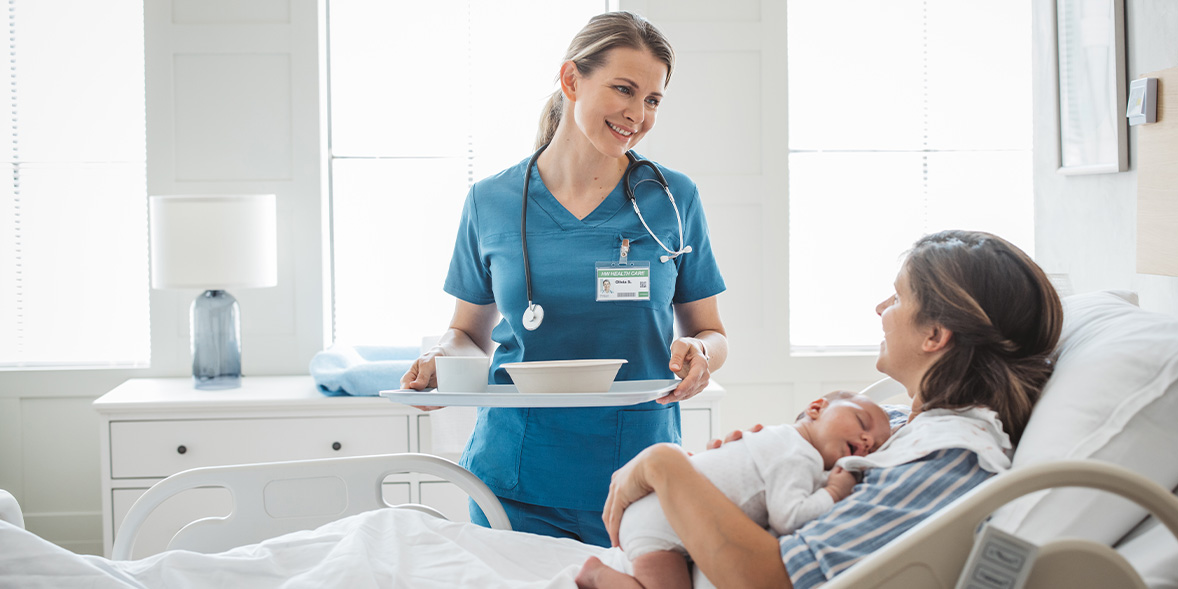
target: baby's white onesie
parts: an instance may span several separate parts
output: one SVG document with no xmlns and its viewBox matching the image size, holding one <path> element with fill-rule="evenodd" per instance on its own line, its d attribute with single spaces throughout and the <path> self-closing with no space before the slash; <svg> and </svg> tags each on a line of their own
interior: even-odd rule
<svg viewBox="0 0 1178 589">
<path fill-rule="evenodd" d="M 743 439 L 691 456 L 691 463 L 758 525 L 766 526 L 777 536 L 785 535 L 830 509 L 834 503 L 832 496 L 824 489 L 826 477 L 821 456 L 816 449 L 805 440 L 791 424 L 770 426 L 757 433 L 745 433 Z M 669 524 L 655 494 L 650 494 L 631 505 L 624 511 L 619 534 L 621 547 L 631 561 L 646 553 L 662 550 L 674 550 L 685 554 L 682 543 Z"/>
</svg>

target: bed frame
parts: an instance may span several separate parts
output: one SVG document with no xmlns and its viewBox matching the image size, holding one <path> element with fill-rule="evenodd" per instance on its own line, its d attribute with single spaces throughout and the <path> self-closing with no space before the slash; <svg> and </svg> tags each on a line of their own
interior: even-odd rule
<svg viewBox="0 0 1178 589">
<path fill-rule="evenodd" d="M 436 476 L 453 483 L 475 500 L 493 528 L 510 530 L 511 526 L 504 510 L 491 490 L 473 474 L 450 460 L 426 454 L 393 454 L 196 468 L 174 474 L 151 487 L 132 505 L 118 530 L 111 555 L 112 560 L 130 559 L 138 533 L 155 508 L 177 493 L 200 487 L 222 487 L 229 491 L 234 506 L 228 516 L 203 518 L 189 523 L 179 530 L 168 544 L 168 549 L 183 549 L 206 553 L 219 552 L 294 531 L 312 529 L 344 517 L 376 509 L 392 507 L 382 497 L 382 483 L 388 475 L 411 472 Z M 445 519 L 441 513 L 426 505 L 406 504 L 396 507 L 419 510 Z"/>
</svg>

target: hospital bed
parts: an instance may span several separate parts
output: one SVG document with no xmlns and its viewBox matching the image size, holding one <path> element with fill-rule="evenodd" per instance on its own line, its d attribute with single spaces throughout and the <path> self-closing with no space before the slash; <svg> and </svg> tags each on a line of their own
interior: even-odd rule
<svg viewBox="0 0 1178 589">
<path fill-rule="evenodd" d="M 1001 585 L 957 584 L 964 571 L 994 582 L 994 560 L 1011 562 L 1011 547 L 1037 551 L 1024 568 L 1011 567 L 1031 587 L 1123 587 L 1178 588 L 1178 459 L 1178 319 L 1137 309 L 1132 294 L 1104 292 L 1068 297 L 1056 370 L 1024 434 L 1010 472 L 996 476 L 827 583 L 829 589 L 989 587 Z M 195 469 L 174 475 L 146 492 L 129 512 L 116 538 L 114 560 L 80 556 L 46 546 L 26 547 L 40 539 L 20 531 L 20 510 L 6 493 L 0 493 L 0 535 L 0 568 L 41 570 L 82 571 L 129 583 L 111 586 L 149 586 L 166 578 L 168 586 L 207 586 L 210 568 L 218 571 L 220 585 L 287 586 L 285 582 L 264 583 L 257 570 L 269 570 L 273 579 L 295 578 L 307 585 L 365 586 L 353 576 L 357 567 L 378 586 L 567 587 L 588 555 L 616 565 L 623 554 L 570 541 L 512 532 L 493 495 L 473 475 L 444 459 L 421 455 L 391 455 Z M 194 521 L 179 532 L 166 552 L 138 561 L 116 561 L 130 552 L 136 532 L 156 505 L 179 491 L 209 485 L 228 487 L 236 505 L 230 516 Z M 451 480 L 478 501 L 497 530 L 447 522 L 426 506 L 386 509 L 379 488 L 387 473 L 415 470 Z M 897 384 L 886 379 L 864 391 L 875 399 L 888 399 L 897 392 Z M 992 559 L 980 563 L 969 560 L 976 546 Z M 89 579 L 73 571 L 67 578 Z"/>
</svg>

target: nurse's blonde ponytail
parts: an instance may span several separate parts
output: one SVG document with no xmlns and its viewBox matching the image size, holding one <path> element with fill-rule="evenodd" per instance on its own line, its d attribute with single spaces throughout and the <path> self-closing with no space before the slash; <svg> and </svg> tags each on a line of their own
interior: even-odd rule
<svg viewBox="0 0 1178 589">
<path fill-rule="evenodd" d="M 551 141 L 558 126 L 563 113 L 563 94 L 561 90 L 557 90 L 548 98 L 542 111 L 534 149 L 538 149 Z"/>
<path fill-rule="evenodd" d="M 604 63 L 609 50 L 620 47 L 648 51 L 667 66 L 665 85 L 669 83 L 674 64 L 674 53 L 668 41 L 659 30 L 642 16 L 626 11 L 604 13 L 596 16 L 572 39 L 563 61 L 572 61 L 581 75 L 588 76 Z M 558 89 L 550 96 L 542 111 L 534 148 L 538 149 L 552 140 L 563 115 L 564 105 L 563 92 Z"/>
</svg>

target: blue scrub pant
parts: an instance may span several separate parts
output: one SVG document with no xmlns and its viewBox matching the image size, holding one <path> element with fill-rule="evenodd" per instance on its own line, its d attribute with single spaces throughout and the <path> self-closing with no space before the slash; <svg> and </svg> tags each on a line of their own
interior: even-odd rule
<svg viewBox="0 0 1178 589">
<path fill-rule="evenodd" d="M 610 547 L 610 540 L 602 519 L 602 511 L 594 511 L 556 508 L 533 505 L 498 497 L 514 530 L 561 538 L 571 538 L 582 542 L 607 548 Z M 488 520 L 481 509 L 473 499 L 468 499 L 468 509 L 472 522 L 485 527 L 490 527 Z"/>
</svg>

